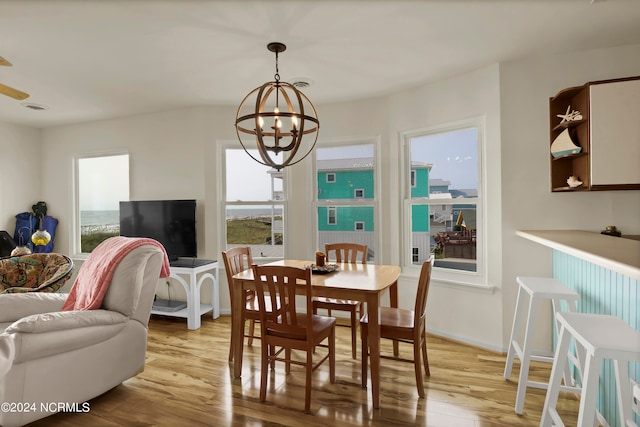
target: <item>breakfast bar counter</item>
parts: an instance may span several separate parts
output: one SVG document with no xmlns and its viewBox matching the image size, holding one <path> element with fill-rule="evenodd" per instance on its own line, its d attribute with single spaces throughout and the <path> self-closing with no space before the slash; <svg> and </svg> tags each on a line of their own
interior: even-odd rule
<svg viewBox="0 0 640 427">
<path fill-rule="evenodd" d="M 576 230 L 524 230 L 515 232 L 517 235 L 524 238 L 584 260 L 640 281 L 640 241 L 627 238 L 604 235 L 599 233 Z"/>
<path fill-rule="evenodd" d="M 620 318 L 636 330 L 640 332 L 640 241 L 628 238 L 603 235 L 599 233 L 576 230 L 522 230 L 515 233 L 519 236 L 541 245 L 551 248 L 553 277 L 581 295 L 577 307 L 579 312 L 610 315 Z M 614 426 L 622 425 L 617 413 L 614 366 L 609 359 L 603 363 L 600 380 L 600 388 L 597 406 L 600 413 Z M 640 363 L 629 363 L 629 376 L 640 383 Z M 640 417 L 636 415 L 636 424 Z"/>
</svg>

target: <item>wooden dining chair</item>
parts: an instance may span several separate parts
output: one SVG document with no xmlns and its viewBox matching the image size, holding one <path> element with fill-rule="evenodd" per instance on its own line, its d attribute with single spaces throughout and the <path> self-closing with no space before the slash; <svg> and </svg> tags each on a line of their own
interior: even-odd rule
<svg viewBox="0 0 640 427">
<path fill-rule="evenodd" d="M 233 309 L 233 299 L 235 288 L 233 281 L 233 276 L 247 269 L 250 269 L 253 263 L 250 247 L 237 247 L 222 252 L 229 289 L 232 311 Z M 245 304 L 243 308 L 242 323 L 242 338 L 244 346 L 244 338 L 248 338 L 248 345 L 251 346 L 253 342 L 253 338 L 261 338 L 255 335 L 255 323 L 260 317 L 257 298 L 254 290 L 244 290 L 245 296 Z M 230 340 L 229 362 L 233 361 L 233 345 L 235 338 L 232 332 Z M 250 320 L 249 329 L 249 333 L 245 335 L 245 321 Z"/>
<path fill-rule="evenodd" d="M 350 321 L 352 345 L 352 358 L 356 360 L 357 344 L 357 327 L 360 314 L 361 316 L 362 301 L 347 300 L 319 297 L 313 298 L 313 313 L 317 314 L 318 309 L 326 309 L 330 317 L 332 310 L 343 311 L 348 311 L 350 314 Z M 366 263 L 368 247 L 364 245 L 348 243 L 325 244 L 325 251 L 327 259 L 332 258 L 330 252 L 335 254 L 335 260 L 339 263 L 343 262 L 348 263 Z"/>
<path fill-rule="evenodd" d="M 306 377 L 305 390 L 305 412 L 310 413 L 312 372 L 326 360 L 329 359 L 330 382 L 335 383 L 335 318 L 312 314 L 311 277 L 311 268 L 303 269 L 287 266 L 258 266 L 254 264 L 253 269 L 259 306 L 262 343 L 260 401 L 266 401 L 267 376 L 269 364 L 273 370 L 276 361 L 284 361 L 286 373 L 290 372 L 291 364 L 305 366 Z M 306 313 L 299 313 L 296 309 L 296 287 L 302 287 L 306 302 Z M 314 364 L 313 355 L 315 346 L 328 348 L 328 353 Z M 305 361 L 295 360 L 291 357 L 291 350 L 306 351 Z M 269 310 L 269 306 L 278 308 Z"/>
<path fill-rule="evenodd" d="M 434 258 L 432 254 L 430 259 L 423 263 L 419 279 L 414 311 L 390 307 L 379 307 L 379 321 L 381 338 L 413 344 L 413 360 L 401 358 L 397 355 L 392 356 L 380 355 L 381 358 L 410 362 L 414 364 L 417 389 L 420 397 L 424 399 L 425 395 L 421 365 L 421 351 L 426 376 L 430 376 L 426 342 L 426 304 Z M 362 344 L 362 385 L 365 389 L 367 384 L 368 344 L 368 317 L 366 313 L 360 320 Z"/>
</svg>

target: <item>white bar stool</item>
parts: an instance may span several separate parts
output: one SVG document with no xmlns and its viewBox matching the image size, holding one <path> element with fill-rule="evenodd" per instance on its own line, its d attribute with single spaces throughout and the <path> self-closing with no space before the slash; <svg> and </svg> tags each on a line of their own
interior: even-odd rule
<svg viewBox="0 0 640 427">
<path fill-rule="evenodd" d="M 615 372 L 620 426 L 635 426 L 631 406 L 632 399 L 628 365 L 629 361 L 640 361 L 640 334 L 621 319 L 608 315 L 573 313 L 558 313 L 557 317 L 560 324 L 560 334 L 540 424 L 545 427 L 555 425 L 564 426 L 555 407 L 559 396 L 561 375 L 567 363 L 567 354 L 572 336 L 586 351 L 586 358 L 577 426 L 593 426 L 596 420 L 596 402 L 598 393 L 600 368 L 603 359 L 613 359 Z"/>
<path fill-rule="evenodd" d="M 576 303 L 580 298 L 578 294 L 565 286 L 557 280 L 552 278 L 530 277 L 516 277 L 519 288 L 508 353 L 504 373 L 504 378 L 509 380 L 515 357 L 518 357 L 521 363 L 515 406 L 515 412 L 522 415 L 527 387 L 547 389 L 548 384 L 528 379 L 530 361 L 537 361 L 549 363 L 553 362 L 553 357 L 532 355 L 531 342 L 533 335 L 535 321 L 536 307 L 539 300 L 551 300 L 554 315 L 561 310 L 560 302 L 564 299 L 567 303 L 567 311 L 576 312 Z M 570 391 L 579 392 L 579 388 L 573 386 L 573 382 L 567 365 L 564 371 L 565 386 L 562 387 L 563 391 Z M 517 337 L 523 320 L 526 320 L 524 339 L 522 345 L 518 342 Z M 580 365 L 575 357 L 570 358 L 579 369 Z M 526 293 L 529 301 L 528 312 L 525 314 L 526 305 Z M 559 329 L 556 316 L 554 324 L 555 332 Z"/>
</svg>

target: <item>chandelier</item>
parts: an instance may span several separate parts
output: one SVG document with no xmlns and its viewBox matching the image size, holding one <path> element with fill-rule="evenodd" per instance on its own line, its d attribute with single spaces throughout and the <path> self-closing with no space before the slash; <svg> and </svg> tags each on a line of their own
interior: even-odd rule
<svg viewBox="0 0 640 427">
<path fill-rule="evenodd" d="M 278 42 L 272 42 L 267 45 L 268 50 L 275 53 L 275 72 L 274 81 L 268 82 L 250 92 L 243 100 L 238 108 L 235 125 L 239 140 L 244 149 L 255 161 L 278 170 L 297 163 L 304 159 L 313 149 L 317 140 L 319 125 L 315 108 L 307 97 L 294 86 L 286 82 L 281 82 L 278 67 L 278 54 L 286 50 L 286 46 Z M 248 150 L 257 149 L 259 156 L 255 156 Z"/>
</svg>

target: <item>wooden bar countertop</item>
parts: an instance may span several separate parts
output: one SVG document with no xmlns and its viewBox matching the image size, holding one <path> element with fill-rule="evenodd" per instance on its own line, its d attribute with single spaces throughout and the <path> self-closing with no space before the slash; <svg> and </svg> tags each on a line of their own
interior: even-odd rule
<svg viewBox="0 0 640 427">
<path fill-rule="evenodd" d="M 640 241 L 629 238 L 604 235 L 599 233 L 579 230 L 520 230 L 515 233 L 521 237 L 543 245 L 566 253 L 627 276 L 633 279 L 640 280 Z"/>
</svg>

